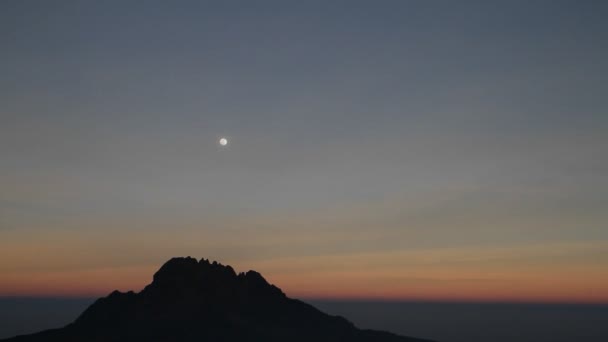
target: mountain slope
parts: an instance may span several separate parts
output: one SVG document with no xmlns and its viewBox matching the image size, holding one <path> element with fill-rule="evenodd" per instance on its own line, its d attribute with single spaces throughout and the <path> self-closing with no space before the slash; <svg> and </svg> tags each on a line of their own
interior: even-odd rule
<svg viewBox="0 0 608 342">
<path fill-rule="evenodd" d="M 354 325 L 342 317 L 330 316 L 303 302 L 289 298 L 278 288 L 268 283 L 259 273 L 252 271 L 237 274 L 231 267 L 187 257 L 170 259 L 154 276 L 153 282 L 138 293 L 131 292 L 123 293 L 115 291 L 105 298 L 99 299 L 83 312 L 76 321 L 63 328 L 45 331 L 36 334 L 15 337 L 4 341 L 77 341 L 81 342 L 108 341 L 281 341 L 299 342 L 303 341 L 330 342 L 346 341 L 361 342 L 421 342 L 425 340 L 403 337 L 384 332 L 357 329 Z"/>
</svg>

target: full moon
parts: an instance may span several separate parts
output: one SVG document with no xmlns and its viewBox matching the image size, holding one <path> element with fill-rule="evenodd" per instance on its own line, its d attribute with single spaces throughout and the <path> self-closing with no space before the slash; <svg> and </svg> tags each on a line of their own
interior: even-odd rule
<svg viewBox="0 0 608 342">
<path fill-rule="evenodd" d="M 219 144 L 222 146 L 227 146 L 228 142 L 229 141 L 225 138 L 220 138 L 219 140 Z"/>
</svg>

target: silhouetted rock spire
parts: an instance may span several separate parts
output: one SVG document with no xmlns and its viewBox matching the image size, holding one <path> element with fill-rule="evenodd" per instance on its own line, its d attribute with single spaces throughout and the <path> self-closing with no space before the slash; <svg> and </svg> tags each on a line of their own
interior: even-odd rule
<svg viewBox="0 0 608 342">
<path fill-rule="evenodd" d="M 154 274 L 152 282 L 139 293 L 114 291 L 109 296 L 99 299 L 83 312 L 75 322 L 63 328 L 15 338 L 5 341 L 60 341 L 64 342 L 113 341 L 225 341 L 302 342 L 306 341 L 325 342 L 389 342 L 424 341 L 381 332 L 358 329 L 344 318 L 328 315 L 303 302 L 288 298 L 280 289 L 266 281 L 259 272 L 251 271 L 237 274 L 232 267 L 204 259 L 199 261 L 190 257 L 170 259 Z"/>
</svg>

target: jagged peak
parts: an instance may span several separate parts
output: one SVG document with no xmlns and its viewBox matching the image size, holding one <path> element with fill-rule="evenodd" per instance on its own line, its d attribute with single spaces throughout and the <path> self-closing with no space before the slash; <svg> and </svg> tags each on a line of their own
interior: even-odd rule
<svg viewBox="0 0 608 342">
<path fill-rule="evenodd" d="M 230 288 L 238 289 L 263 295 L 276 295 L 281 297 L 285 296 L 282 291 L 273 285 L 269 284 L 261 274 L 252 270 L 245 272 L 241 272 L 237 274 L 231 266 L 222 264 L 218 262 L 203 258 L 199 261 L 189 256 L 187 257 L 174 257 L 169 260 L 154 274 L 153 281 L 146 289 L 157 291 L 166 292 L 165 291 L 182 293 L 184 291 L 210 291 L 210 289 Z"/>
<path fill-rule="evenodd" d="M 287 298 L 279 288 L 268 283 L 260 273 L 252 270 L 236 274 L 231 267 L 204 259 L 198 261 L 191 257 L 171 258 L 154 274 L 154 281 L 139 293 L 114 291 L 108 296 L 97 300 L 79 316 L 75 322 L 63 328 L 32 335 L 31 339 L 19 339 L 14 341 L 88 341 L 144 341 L 157 340 L 202 341 L 211 340 L 234 341 L 246 340 L 257 341 L 306 341 L 315 340 L 332 341 L 391 342 L 402 341 L 407 342 L 420 340 L 402 338 L 387 333 L 358 330 L 353 324 L 342 318 L 329 316 L 302 302 Z"/>
<path fill-rule="evenodd" d="M 253 270 L 248 270 L 244 275 L 244 277 L 252 280 L 257 282 L 261 282 L 265 284 L 268 284 L 265 278 L 259 273 Z"/>
</svg>

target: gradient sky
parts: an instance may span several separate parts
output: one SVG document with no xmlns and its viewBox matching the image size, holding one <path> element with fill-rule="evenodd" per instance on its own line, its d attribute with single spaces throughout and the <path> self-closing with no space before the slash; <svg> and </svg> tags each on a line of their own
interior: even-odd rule
<svg viewBox="0 0 608 342">
<path fill-rule="evenodd" d="M 114 289 L 140 290 L 167 258 L 186 255 L 216 259 L 242 270 L 257 269 L 291 296 L 447 300 L 608 301 L 608 5 L 606 1 L 564 1 L 154 1 L 0 1 L 0 295 L 103 295 Z M 230 137 L 229 149 L 218 148 L 219 136 Z"/>
</svg>

